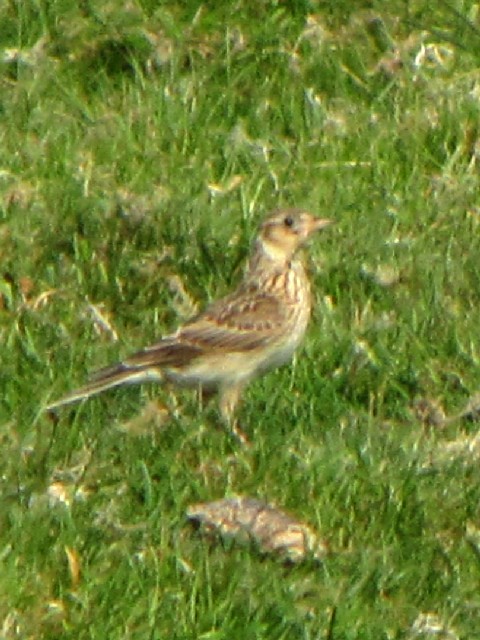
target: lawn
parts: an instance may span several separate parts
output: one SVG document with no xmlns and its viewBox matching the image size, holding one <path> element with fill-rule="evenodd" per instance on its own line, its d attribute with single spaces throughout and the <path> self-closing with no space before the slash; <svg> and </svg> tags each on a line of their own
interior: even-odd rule
<svg viewBox="0 0 480 640">
<path fill-rule="evenodd" d="M 479 325 L 480 289 L 480 12 L 471 0 L 362 0 L 205 2 L 6 0 L 0 7 L 0 488 L 0 638 L 271 640 L 466 639 L 480 638 Z M 261 216 L 279 205 L 300 206 L 336 221 L 307 251 L 316 304 L 305 344 L 292 365 L 270 373 L 249 386 L 238 418 L 252 445 L 243 448 L 221 424 L 215 404 L 201 407 L 194 393 L 153 386 L 118 389 L 49 417 L 42 409 L 100 368 L 162 336 L 237 283 Z M 315 530 L 330 549 L 326 557 L 290 564 L 252 544 L 205 536 L 190 525 L 185 514 L 193 504 L 244 495 L 271 504 Z"/>
</svg>

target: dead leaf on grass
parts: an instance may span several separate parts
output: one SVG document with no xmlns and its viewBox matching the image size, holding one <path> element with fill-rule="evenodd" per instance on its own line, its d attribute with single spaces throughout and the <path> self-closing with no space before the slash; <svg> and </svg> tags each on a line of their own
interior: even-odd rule
<svg viewBox="0 0 480 640">
<path fill-rule="evenodd" d="M 292 562 L 298 562 L 304 559 L 309 553 L 318 559 L 327 553 L 327 545 L 319 539 L 310 527 L 296 520 L 284 512 L 258 499 L 246 497 L 234 497 L 207 503 L 201 503 L 190 506 L 187 510 L 187 517 L 192 521 L 199 524 L 202 530 L 208 533 L 218 532 L 221 536 L 233 538 L 240 542 L 247 542 L 254 541 L 263 552 L 278 554 L 283 558 Z"/>
<path fill-rule="evenodd" d="M 425 397 L 418 397 L 413 404 L 413 412 L 416 418 L 426 427 L 442 427 L 446 425 L 447 420 L 445 412 L 442 406 L 438 400 Z"/>
<path fill-rule="evenodd" d="M 417 617 L 411 627 L 411 633 L 410 638 L 436 638 L 439 640 L 458 640 L 458 636 L 455 631 L 442 621 L 438 614 L 431 612 L 422 613 L 417 616 Z"/>
<path fill-rule="evenodd" d="M 143 408 L 140 414 L 128 420 L 123 422 L 118 425 L 119 430 L 130 435 L 139 436 L 149 435 L 153 431 L 158 431 L 165 427 L 170 419 L 170 413 L 168 409 L 164 404 L 157 400 L 154 400 L 147 403 Z"/>
</svg>

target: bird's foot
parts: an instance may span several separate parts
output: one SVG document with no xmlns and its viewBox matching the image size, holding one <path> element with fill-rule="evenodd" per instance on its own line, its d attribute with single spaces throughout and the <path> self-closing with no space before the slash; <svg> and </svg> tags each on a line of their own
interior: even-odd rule
<svg viewBox="0 0 480 640">
<path fill-rule="evenodd" d="M 235 421 L 231 426 L 230 430 L 235 439 L 245 448 L 252 446 L 245 432 L 240 428 L 239 424 Z"/>
</svg>

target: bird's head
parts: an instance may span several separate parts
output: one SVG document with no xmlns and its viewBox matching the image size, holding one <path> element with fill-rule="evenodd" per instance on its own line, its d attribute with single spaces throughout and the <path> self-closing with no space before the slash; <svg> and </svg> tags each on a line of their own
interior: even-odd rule
<svg viewBox="0 0 480 640">
<path fill-rule="evenodd" d="M 272 259 L 282 261 L 289 261 L 298 249 L 307 241 L 312 234 L 332 224 L 332 220 L 317 218 L 305 210 L 289 208 L 276 210 L 270 214 L 260 226 L 259 241 L 264 252 Z"/>
</svg>

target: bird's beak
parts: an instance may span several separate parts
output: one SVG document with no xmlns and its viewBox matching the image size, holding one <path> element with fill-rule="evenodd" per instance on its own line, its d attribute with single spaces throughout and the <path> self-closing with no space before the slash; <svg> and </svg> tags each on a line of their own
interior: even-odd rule
<svg viewBox="0 0 480 640">
<path fill-rule="evenodd" d="M 312 218 L 310 225 L 309 233 L 312 233 L 323 229 L 332 224 L 334 224 L 334 220 L 328 219 Z"/>
</svg>

